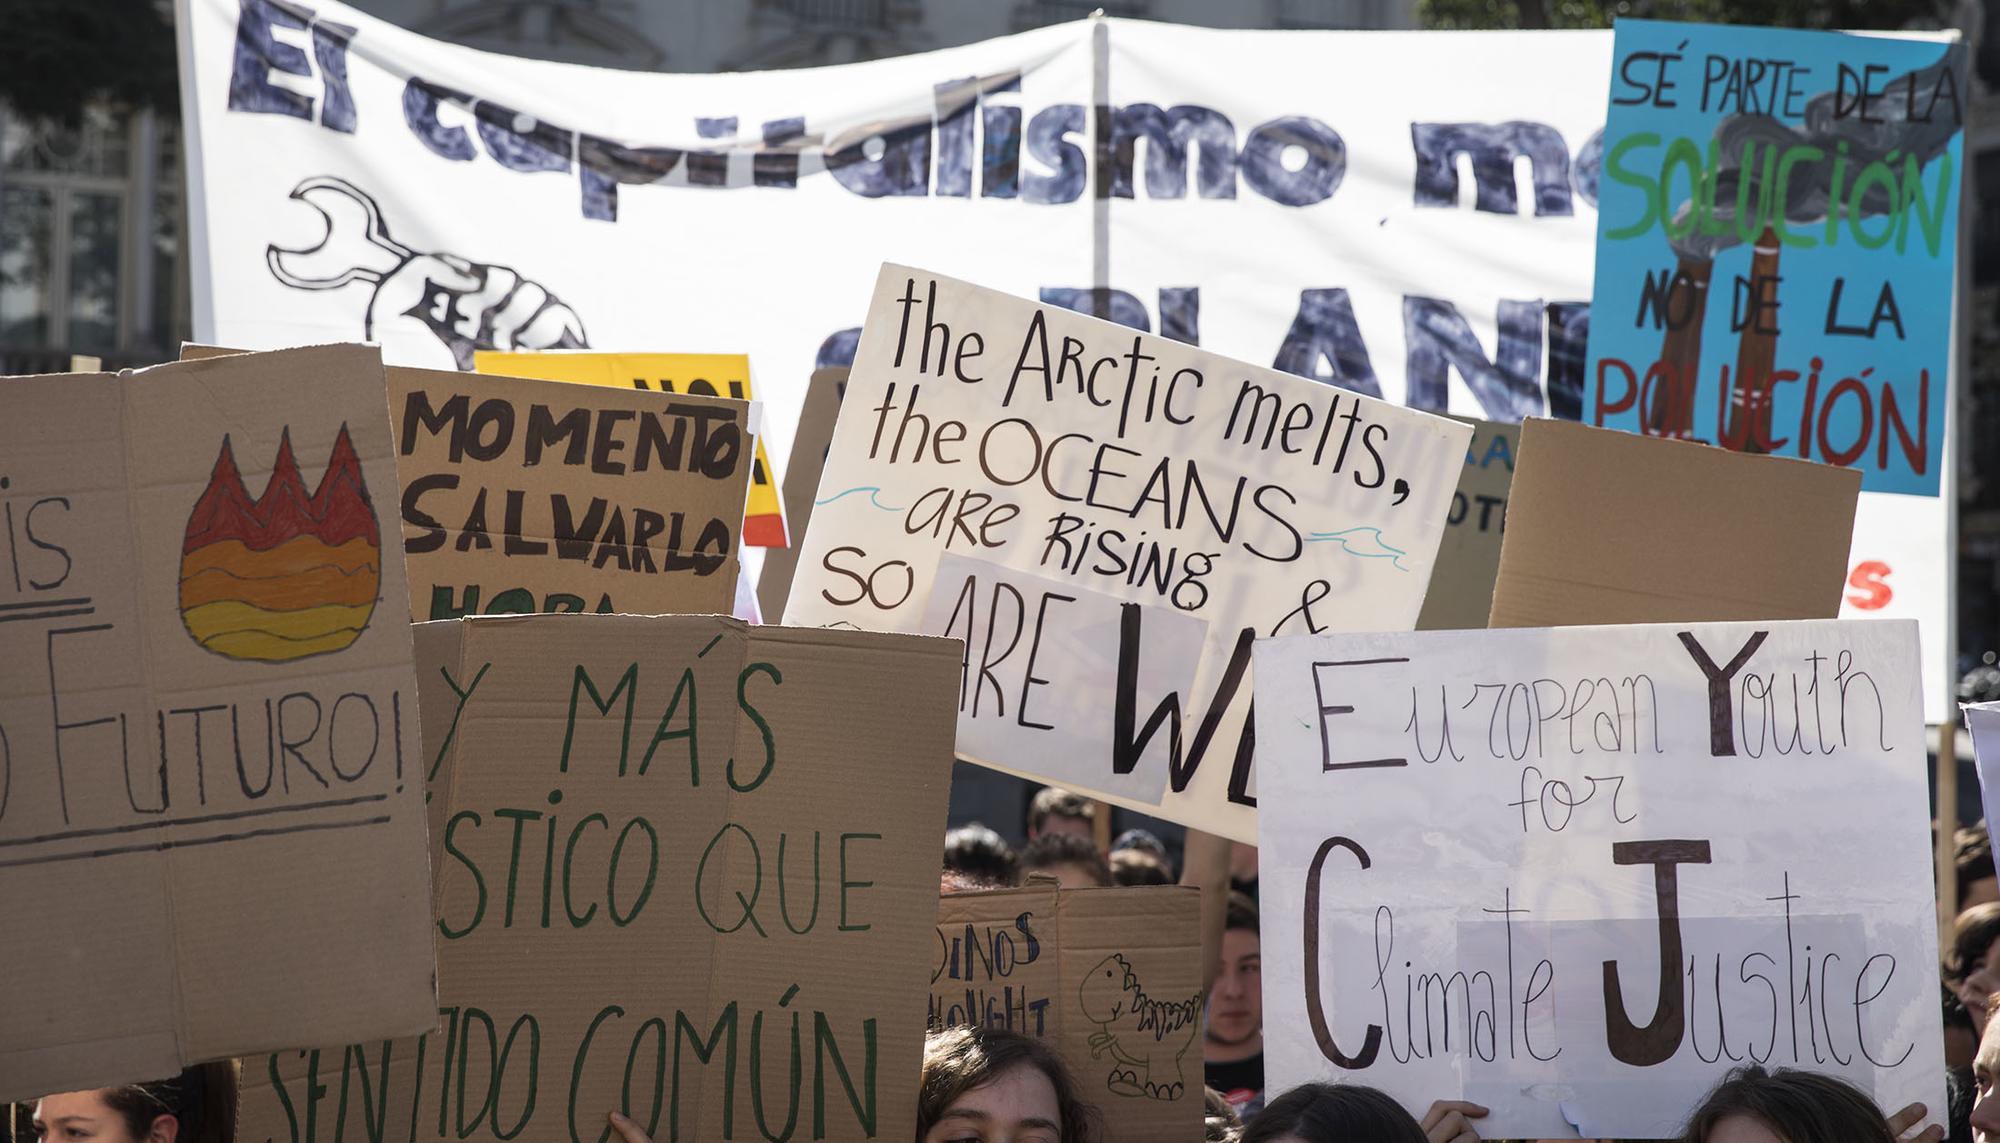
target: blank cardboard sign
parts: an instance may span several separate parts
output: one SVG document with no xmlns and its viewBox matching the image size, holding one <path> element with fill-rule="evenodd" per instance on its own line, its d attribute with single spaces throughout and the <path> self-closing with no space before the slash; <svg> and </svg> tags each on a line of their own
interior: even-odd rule
<svg viewBox="0 0 2000 1143">
<path fill-rule="evenodd" d="M 1692 442 L 1642 436 L 1554 420 L 1532 419 L 1523 423 L 1489 625 L 1494 628 L 1636 623 L 1831 618 L 1838 612 L 1860 482 L 1858 471 L 1786 458 L 1736 453 Z"/>
<path fill-rule="evenodd" d="M 399 498 L 376 349 L 332 346 L 161 366 L 137 373 L 7 379 L 0 383 L 0 679 L 0 913 L 15 922 L 0 929 L 0 1100 L 163 1077 L 191 1063 L 311 1041 L 413 1034 L 436 1017 L 416 700 L 402 554 L 385 517 Z"/>
<path fill-rule="evenodd" d="M 657 1140 L 912 1138 L 923 1027 L 918 1015 L 935 929 L 939 857 L 951 763 L 957 643 L 921 637 L 755 626 L 716 616 L 632 617 L 582 614 L 491 617 L 417 624 L 439 947 L 437 1030 L 422 1038 L 278 1053 L 246 1061 L 241 1138 L 264 1143 L 394 1138 L 401 1140 L 599 1140 L 611 1110 L 626 1112 Z"/>
<path fill-rule="evenodd" d="M 1148 1143 L 1201 1138 L 1203 1108 L 1202 985 L 1199 891 L 1191 887 L 1167 886 L 1061 890 L 1046 880 L 1016 889 L 945 895 L 939 903 L 929 1022 L 933 1028 L 970 1024 L 1007 1028 L 1053 1041 L 1079 1082 L 1083 1099 L 1100 1109 L 1104 1143 Z"/>
</svg>

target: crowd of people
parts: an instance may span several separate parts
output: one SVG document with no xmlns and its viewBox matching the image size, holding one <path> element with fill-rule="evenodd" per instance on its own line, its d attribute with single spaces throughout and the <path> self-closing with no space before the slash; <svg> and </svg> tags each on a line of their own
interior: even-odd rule
<svg viewBox="0 0 2000 1143">
<path fill-rule="evenodd" d="M 1216 1143 L 1478 1143 L 1486 1108 L 1467 1101 L 1438 1100 L 1419 1118 L 1386 1094 L 1361 1084 L 1307 1084 L 1265 1100 L 1260 936 L 1255 848 L 1190 833 L 1177 865 L 1166 844 L 1146 830 L 1126 830 L 1103 852 L 1096 843 L 1098 804 L 1067 791 L 1046 787 L 1032 799 L 1026 845 L 1017 852 L 996 830 L 976 823 L 947 832 L 940 888 L 946 892 L 983 892 L 1048 877 L 1065 888 L 1182 884 L 1203 889 L 1207 1002 L 1204 1025 L 1205 1138 Z M 2000 1009 L 2000 888 L 1988 834 L 1983 824 L 1957 832 L 1956 925 L 1941 966 L 1949 1105 L 1939 1125 L 1921 1103 L 1888 1111 L 1840 1078 L 1802 1070 L 1748 1066 L 1731 1071 L 1687 1116 L 1678 1143 L 2000 1143 L 2000 1021 L 1989 1016 Z M 934 1028 L 926 1038 L 918 1096 L 916 1143 L 1095 1143 L 1110 1109 L 1092 1104 L 1053 1045 L 1006 1027 Z M 47 1096 L 10 1114 L 8 1139 L 78 1143 L 236 1143 L 237 1064 L 201 1064 L 165 1081 Z M 607 1139 L 652 1143 L 643 1126 L 610 1110 Z"/>
</svg>

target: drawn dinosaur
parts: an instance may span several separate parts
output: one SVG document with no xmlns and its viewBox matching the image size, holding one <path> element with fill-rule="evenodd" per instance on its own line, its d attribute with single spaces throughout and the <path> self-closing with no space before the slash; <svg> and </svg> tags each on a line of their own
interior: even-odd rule
<svg viewBox="0 0 2000 1143">
<path fill-rule="evenodd" d="M 1202 997 L 1198 991 L 1184 1001 L 1165 1001 L 1147 995 L 1127 959 L 1114 953 L 1097 964 L 1079 983 L 1078 997 L 1082 1014 L 1100 1028 L 1089 1040 L 1093 1059 L 1109 1052 L 1115 1064 L 1106 1081 L 1109 1090 L 1116 1095 L 1174 1101 L 1183 1095 L 1182 1061 L 1199 1031 Z"/>
</svg>

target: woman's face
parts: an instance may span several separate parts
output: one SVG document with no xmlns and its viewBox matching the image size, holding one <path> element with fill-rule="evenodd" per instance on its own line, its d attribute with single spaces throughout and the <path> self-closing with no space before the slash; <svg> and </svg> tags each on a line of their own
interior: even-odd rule
<svg viewBox="0 0 2000 1143">
<path fill-rule="evenodd" d="M 38 1137 L 53 1143 L 174 1143 L 178 1123 L 172 1116 L 159 1116 L 152 1130 L 143 1140 L 134 1138 L 123 1116 L 110 1107 L 99 1090 L 48 1095 L 37 1102 L 33 1121 Z"/>
<path fill-rule="evenodd" d="M 985 1084 L 964 1093 L 947 1106 L 937 1123 L 926 1133 L 920 1143 L 1062 1143 L 1060 1109 L 1055 1088 L 1047 1076 L 1037 1067 L 1024 1064 L 1006 1070 Z"/>
</svg>

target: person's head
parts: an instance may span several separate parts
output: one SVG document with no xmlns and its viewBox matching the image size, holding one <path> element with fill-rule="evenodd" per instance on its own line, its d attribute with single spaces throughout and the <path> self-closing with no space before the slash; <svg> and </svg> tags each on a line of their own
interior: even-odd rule
<svg viewBox="0 0 2000 1143">
<path fill-rule="evenodd" d="M 1105 860 L 1088 839 L 1071 834 L 1051 832 L 1031 840 L 1022 850 L 1020 858 L 1020 874 L 1024 883 L 1028 875 L 1039 872 L 1053 875 L 1063 888 L 1107 887 L 1113 884 L 1110 871 Z"/>
<path fill-rule="evenodd" d="M 1942 977 L 1946 984 L 1961 997 L 1977 1030 L 1984 1032 L 1986 997 L 2000 989 L 2000 903 L 1988 903 L 1972 906 L 1956 918 L 1952 941 L 1943 958 Z"/>
<path fill-rule="evenodd" d="M 1091 1143 L 1095 1138 L 1094 1114 L 1080 1097 L 1080 1089 L 1061 1058 L 1044 1042 L 1013 1031 L 982 1026 L 950 1028 L 930 1033 L 926 1039 L 920 1083 L 917 1131 L 917 1143 Z"/>
<path fill-rule="evenodd" d="M 1031 802 L 1028 826 L 1028 837 L 1031 842 L 1040 837 L 1055 834 L 1071 834 L 1094 842 L 1094 826 L 1096 807 L 1092 801 L 1063 788 L 1050 786 L 1037 791 Z"/>
<path fill-rule="evenodd" d="M 35 1102 L 32 1117 L 35 1135 L 51 1143 L 214 1143 L 233 1143 L 236 1129 L 237 1091 L 235 1064 L 224 1062 L 193 1067 L 170 1079 L 148 1083 L 48 1095 Z"/>
<path fill-rule="evenodd" d="M 1113 854 L 1129 850 L 1143 851 L 1157 858 L 1162 864 L 1170 869 L 1172 864 L 1165 844 L 1151 831 L 1141 828 L 1131 828 L 1118 835 L 1113 841 L 1109 851 Z"/>
<path fill-rule="evenodd" d="M 1204 1110 L 1204 1143 L 1236 1143 L 1242 1128 L 1241 1120 L 1234 1106 L 1224 1094 L 1211 1087 L 1205 1087 L 1203 1092 Z"/>
<path fill-rule="evenodd" d="M 1970 1115 L 1970 1122 L 1975 1143 L 2000 1143 L 2000 1020 L 1993 1019 L 1990 1014 L 1994 1008 L 2000 1007 L 2000 992 L 1988 998 L 1989 1017 L 1973 1061 L 1973 1071 L 1975 1086 L 1975 1102 Z"/>
<path fill-rule="evenodd" d="M 1767 1070 L 1754 1065 L 1733 1070 L 1710 1093 L 1689 1119 L 1680 1143 L 1896 1143 L 1883 1113 L 1864 1093 L 1834 1076 L 1794 1069 Z"/>
<path fill-rule="evenodd" d="M 1108 861 L 1110 875 L 1113 883 L 1120 886 L 1157 886 L 1174 884 L 1171 873 L 1162 859 L 1145 850 L 1137 849 L 1119 849 L 1113 851 Z"/>
<path fill-rule="evenodd" d="M 1420 1123 L 1392 1098 L 1376 1089 L 1357 1085 L 1314 1083 L 1296 1088 L 1273 1100 L 1250 1121 L 1237 1143 L 1428 1143 Z"/>
<path fill-rule="evenodd" d="M 1258 906 L 1244 894 L 1232 891 L 1227 902 L 1219 973 L 1209 996 L 1206 1027 L 1206 1057 L 1218 1063 L 1249 1057 L 1262 1050 L 1262 1008 L 1260 932 Z"/>
<path fill-rule="evenodd" d="M 1976 905 L 2000 901 L 2000 877 L 1996 877 L 1996 868 L 1986 823 L 1982 820 L 1976 826 L 1957 829 L 1955 836 L 1955 855 L 1957 908 L 1960 913 Z"/>
<path fill-rule="evenodd" d="M 1946 951 L 1943 968 L 1945 980 L 1955 983 L 1986 966 L 2000 937 L 2000 903 L 1989 902 L 1974 905 L 1960 913 L 1955 920 L 1951 947 Z"/>
<path fill-rule="evenodd" d="M 945 838 L 943 866 L 945 870 L 965 875 L 970 879 L 996 886 L 1011 886 L 1018 880 L 1018 856 L 1010 845 L 995 830 L 978 823 L 971 824 L 948 831 Z"/>
</svg>

